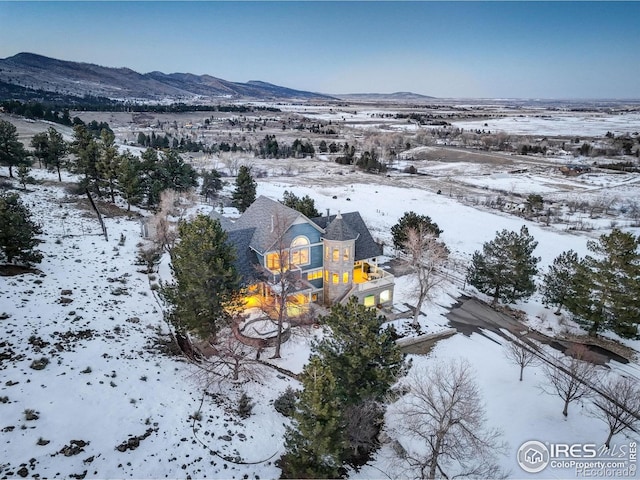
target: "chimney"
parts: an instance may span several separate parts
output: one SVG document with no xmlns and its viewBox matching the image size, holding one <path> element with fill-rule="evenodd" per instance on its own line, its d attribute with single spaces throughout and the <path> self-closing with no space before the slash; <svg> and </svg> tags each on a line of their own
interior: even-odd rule
<svg viewBox="0 0 640 480">
<path fill-rule="evenodd" d="M 330 210 L 331 209 L 327 208 L 327 217 L 330 217 Z"/>
</svg>

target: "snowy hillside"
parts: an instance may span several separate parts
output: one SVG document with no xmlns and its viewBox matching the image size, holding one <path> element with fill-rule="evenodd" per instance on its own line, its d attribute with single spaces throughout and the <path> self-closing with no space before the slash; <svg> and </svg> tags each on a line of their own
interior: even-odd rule
<svg viewBox="0 0 640 480">
<path fill-rule="evenodd" d="M 167 267 L 148 276 L 135 261 L 141 243 L 139 216 L 113 208 L 103 211 L 109 238 L 105 240 L 96 217 L 85 199 L 69 196 L 54 176 L 34 168 L 33 175 L 44 182 L 20 193 L 44 231 L 40 247 L 45 257 L 37 272 L 0 278 L 0 477 L 118 478 L 277 478 L 281 472 L 274 464 L 283 450 L 284 432 L 289 420 L 275 411 L 271 402 L 290 385 L 297 389 L 297 381 L 269 367 L 261 368 L 256 382 L 220 383 L 202 375 L 193 365 L 169 353 L 171 342 L 154 289 Z M 257 192 L 278 200 L 286 188 L 298 195 L 311 194 L 319 211 L 359 211 L 377 239 L 390 244 L 389 229 L 408 209 L 429 215 L 444 231 L 442 236 L 458 265 L 465 265 L 472 253 L 500 229 L 518 230 L 523 223 L 540 243 L 536 252 L 544 269 L 560 252 L 571 248 L 584 255 L 589 235 L 571 233 L 498 212 L 462 205 L 454 198 L 403 185 L 376 185 L 368 175 L 351 174 L 340 184 L 328 185 L 321 174 L 303 178 L 260 178 Z M 521 472 L 514 457 L 518 447 L 528 440 L 602 443 L 607 434 L 605 423 L 589 415 L 587 405 L 572 405 L 569 419 L 563 420 L 561 399 L 540 392 L 543 376 L 540 366 L 527 369 L 523 383 L 517 380 L 517 367 L 505 361 L 501 337 L 489 332 L 455 335 L 439 342 L 429 355 L 412 355 L 415 366 L 441 359 L 466 357 L 473 364 L 487 410 L 488 424 L 501 429 L 510 447 L 498 461 L 511 478 L 574 477 L 575 471 L 547 471 L 537 475 Z M 425 331 L 440 331 L 448 325 L 444 316 L 462 291 L 462 284 L 446 283 L 421 319 Z M 371 463 L 350 476 L 357 478 L 396 478 L 404 476 L 389 444 L 385 444 Z M 535 298 L 515 306 L 529 314 L 529 325 L 540 330 L 576 331 L 570 321 L 560 321 Z M 309 354 L 309 334 L 303 331 L 283 346 L 283 358 L 276 365 L 298 373 Z M 243 420 L 236 411 L 239 396 L 245 391 L 254 401 L 253 415 Z M 410 301 L 408 277 L 397 277 L 396 303 Z M 606 368 L 640 377 L 639 365 L 610 362 Z M 621 444 L 635 438 L 621 433 L 613 441 Z M 638 350 L 640 341 L 626 343 Z"/>
<path fill-rule="evenodd" d="M 235 414 L 235 404 L 244 386 L 223 385 L 224 397 L 203 397 L 202 381 L 191 366 L 179 358 L 161 353 L 170 340 L 148 275 L 139 272 L 135 262 L 140 236 L 139 219 L 109 211 L 104 217 L 110 241 L 104 239 L 101 228 L 87 201 L 71 199 L 57 183 L 47 180 L 43 186 L 33 186 L 21 196 L 45 231 L 40 248 L 46 257 L 35 273 L 0 278 L 0 477 L 34 476 L 64 478 L 151 478 L 172 477 L 270 478 L 278 476 L 278 470 L 269 462 L 247 465 L 223 460 L 254 462 L 271 458 L 280 451 L 285 420 L 269 403 L 289 382 L 270 369 L 262 372 L 263 381 L 251 385 L 250 395 L 257 400 L 253 416 L 243 421 Z M 42 358 L 48 361 L 42 370 L 34 369 Z M 37 177 L 53 178 L 35 171 Z"/>
</svg>

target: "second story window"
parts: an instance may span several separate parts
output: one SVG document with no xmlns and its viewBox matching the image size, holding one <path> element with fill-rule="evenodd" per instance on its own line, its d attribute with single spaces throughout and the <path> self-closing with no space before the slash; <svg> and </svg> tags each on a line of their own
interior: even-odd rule
<svg viewBox="0 0 640 480">
<path fill-rule="evenodd" d="M 290 250 L 290 259 L 292 264 L 297 265 L 308 265 L 310 262 L 310 252 L 309 245 L 310 243 L 308 238 L 304 236 L 295 237 L 291 243 Z"/>
</svg>

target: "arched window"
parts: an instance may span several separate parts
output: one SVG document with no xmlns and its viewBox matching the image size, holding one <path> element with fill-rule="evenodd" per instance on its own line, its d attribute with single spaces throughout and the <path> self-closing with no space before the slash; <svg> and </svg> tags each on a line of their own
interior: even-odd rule
<svg viewBox="0 0 640 480">
<path fill-rule="evenodd" d="M 290 255 L 291 263 L 295 265 L 306 265 L 310 263 L 310 259 L 309 248 L 310 243 L 308 238 L 304 236 L 298 236 L 293 239 L 291 243 L 290 250 Z"/>
</svg>

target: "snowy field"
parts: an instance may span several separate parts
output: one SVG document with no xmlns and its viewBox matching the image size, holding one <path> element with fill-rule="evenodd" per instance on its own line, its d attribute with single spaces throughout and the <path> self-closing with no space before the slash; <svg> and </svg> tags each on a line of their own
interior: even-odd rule
<svg viewBox="0 0 640 480">
<path fill-rule="evenodd" d="M 468 130 L 489 130 L 494 133 L 498 131 L 516 135 L 528 135 L 557 137 L 562 136 L 575 136 L 582 137 L 586 136 L 603 137 L 608 131 L 618 135 L 630 134 L 640 131 L 640 114 L 595 114 L 581 115 L 573 113 L 569 115 L 565 115 L 508 116 L 486 120 L 458 121 L 451 122 L 454 126 Z"/>
<path fill-rule="evenodd" d="M 55 176 L 36 169 L 32 173 L 45 184 L 32 186 L 21 195 L 44 230 L 42 249 L 45 257 L 38 272 L 0 279 L 0 477 L 93 478 L 277 478 L 281 471 L 273 464 L 283 451 L 283 435 L 289 420 L 275 411 L 271 402 L 289 385 L 298 386 L 295 380 L 267 367 L 260 369 L 260 381 L 212 383 L 187 362 L 157 351 L 169 337 L 154 286 L 168 275 L 166 265 L 150 277 L 135 264 L 139 246 L 143 243 L 138 215 L 105 213 L 109 240 L 105 241 L 93 212 L 67 195 Z M 386 243 L 385 253 L 392 258 L 390 229 L 407 210 L 430 216 L 443 231 L 441 238 L 452 252 L 454 277 L 461 279 L 472 254 L 501 229 L 518 230 L 524 224 L 539 243 L 534 255 L 541 257 L 540 269 L 544 271 L 558 254 L 571 249 L 584 256 L 587 242 L 610 229 L 611 218 L 592 219 L 598 228 L 593 232 L 567 231 L 566 225 L 547 225 L 476 205 L 420 186 L 418 178 L 402 176 L 388 178 L 353 172 L 333 176 L 338 165 L 304 160 L 299 173 L 291 177 L 279 176 L 277 161 L 252 159 L 251 164 L 270 173 L 258 181 L 258 194 L 281 200 L 284 190 L 313 197 L 319 212 L 359 211 L 377 240 Z M 571 405 L 568 419 L 563 419 L 561 399 L 540 392 L 544 378 L 540 367 L 526 368 L 523 382 L 518 382 L 517 367 L 505 360 L 501 338 L 487 331 L 485 336 L 457 334 L 438 343 L 428 356 L 411 355 L 415 366 L 451 358 L 467 358 L 473 366 L 487 411 L 488 425 L 502 429 L 509 450 L 498 461 L 510 478 L 575 478 L 572 470 L 547 470 L 539 474 L 526 474 L 516 463 L 516 450 L 525 441 L 603 443 L 607 433 L 606 424 L 590 415 L 588 403 Z M 456 164 L 431 163 L 437 174 L 488 192 L 504 190 L 566 199 L 569 195 L 617 195 L 627 200 L 637 197 L 639 176 L 593 174 L 572 179 L 533 174 L 474 175 L 472 163 L 460 169 Z M 438 332 L 447 328 L 446 313 L 463 291 L 463 282 L 445 283 L 420 318 L 424 332 Z M 536 296 L 513 306 L 527 312 L 529 326 L 545 332 L 580 331 L 569 320 L 560 321 Z M 389 444 L 385 444 L 369 465 L 349 475 L 355 478 L 401 478 L 403 474 Z M 301 331 L 282 347 L 283 358 L 272 363 L 296 373 L 300 372 L 308 357 L 310 341 L 315 332 Z M 244 391 L 256 402 L 251 416 L 243 421 L 236 413 L 237 400 Z M 411 278 L 397 277 L 395 303 L 411 302 Z M 640 378 L 638 363 L 624 365 L 611 361 L 606 368 Z M 622 444 L 639 438 L 621 434 L 614 437 L 613 443 Z M 50 362 L 40 371 L 29 365 L 45 356 Z M 640 351 L 640 341 L 624 341 L 627 345 Z M 26 411 L 35 410 L 38 419 L 28 421 Z M 361 121 L 373 112 L 358 112 Z M 8 177 L 7 168 L 0 168 L 0 176 Z M 200 204 L 196 210 L 207 211 L 210 207 Z M 347 115 L 321 111 L 321 115 Z M 614 129 L 610 122 L 603 132 Z M 628 229 L 640 235 L 638 227 Z"/>
</svg>

